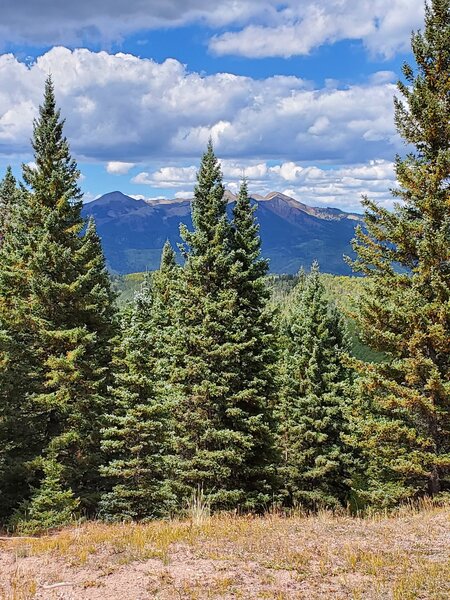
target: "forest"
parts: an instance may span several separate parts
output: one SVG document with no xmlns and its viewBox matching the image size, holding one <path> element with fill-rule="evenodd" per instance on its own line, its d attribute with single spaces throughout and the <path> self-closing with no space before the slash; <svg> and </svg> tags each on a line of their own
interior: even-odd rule
<svg viewBox="0 0 450 600">
<path fill-rule="evenodd" d="M 450 1 L 434 0 L 426 11 L 425 29 L 411 35 L 415 65 L 405 64 L 394 103 L 397 131 L 405 143 L 406 155 L 396 157 L 396 208 L 391 211 L 364 197 L 364 224 L 356 228 L 351 264 L 356 277 L 348 278 L 323 275 L 317 262 L 294 277 L 268 276 L 268 263 L 261 254 L 257 216 L 244 178 L 231 218 L 227 215 L 221 166 L 210 139 L 201 160 L 192 205 L 193 229 L 180 228 L 183 265 L 177 263 L 173 246 L 165 244 L 158 271 L 134 277 L 136 292 L 118 294 L 125 281 L 114 280 L 108 272 L 94 220 L 83 221 L 79 171 L 64 133 L 64 120 L 56 104 L 54 84 L 49 75 L 31 140 L 35 163 L 23 165 L 22 182 L 8 169 L 0 185 L 0 525 L 6 531 L 32 535 L 81 520 L 144 521 L 182 516 L 200 504 L 213 513 L 264 514 L 270 511 L 346 509 L 354 514 L 391 509 L 423 499 L 445 502 L 450 487 Z"/>
</svg>

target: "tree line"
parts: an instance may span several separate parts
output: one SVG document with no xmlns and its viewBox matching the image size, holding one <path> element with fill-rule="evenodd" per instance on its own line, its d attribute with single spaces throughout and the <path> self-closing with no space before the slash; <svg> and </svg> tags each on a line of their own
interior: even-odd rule
<svg viewBox="0 0 450 600">
<path fill-rule="evenodd" d="M 344 318 L 328 298 L 316 263 L 308 273 L 301 272 L 283 313 L 273 308 L 267 283 L 268 263 L 263 257 L 254 205 L 244 180 L 230 218 L 228 214 L 220 165 L 210 141 L 200 163 L 192 206 L 192 230 L 181 226 L 183 264 L 177 264 L 175 250 L 166 242 L 158 271 L 147 275 L 133 302 L 119 312 L 94 221 L 83 221 L 78 168 L 71 155 L 50 77 L 46 81 L 44 99 L 33 129 L 34 164 L 23 166 L 23 182 L 18 183 L 9 168 L 0 186 L 0 522 L 7 528 L 31 532 L 66 524 L 79 515 L 114 520 L 140 520 L 181 514 L 195 494 L 202 494 L 213 510 L 263 511 L 272 507 L 391 507 L 422 496 L 444 494 L 450 487 L 450 0 L 435 0 L 427 7 L 424 33 L 414 33 L 411 40 L 417 68 L 405 64 L 395 108 L 397 130 L 412 150 L 396 162 L 399 201 L 392 212 L 365 198 L 365 226 L 357 228 L 352 265 L 367 279 L 355 315 L 362 340 L 384 357 L 380 362 L 365 362 L 352 357 Z"/>
</svg>

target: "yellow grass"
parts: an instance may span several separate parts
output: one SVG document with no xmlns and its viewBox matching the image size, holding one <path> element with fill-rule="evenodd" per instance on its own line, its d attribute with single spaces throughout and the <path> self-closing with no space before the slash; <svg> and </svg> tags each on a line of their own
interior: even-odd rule
<svg viewBox="0 0 450 600">
<path fill-rule="evenodd" d="M 198 521 L 176 521 L 110 525 L 94 522 L 63 530 L 51 535 L 29 539 L 14 538 L 0 542 L 0 600 L 24 600 L 45 598 L 133 600 L 145 598 L 178 599 L 308 599 L 331 598 L 406 600 L 447 600 L 450 596 L 450 508 L 425 506 L 420 510 L 410 509 L 391 515 L 356 518 L 325 513 L 314 516 L 295 516 L 269 515 L 261 518 L 218 515 Z"/>
</svg>

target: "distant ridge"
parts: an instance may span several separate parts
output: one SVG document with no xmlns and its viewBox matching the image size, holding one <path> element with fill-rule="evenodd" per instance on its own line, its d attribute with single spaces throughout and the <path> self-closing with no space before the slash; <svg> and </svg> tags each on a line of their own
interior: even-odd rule
<svg viewBox="0 0 450 600">
<path fill-rule="evenodd" d="M 355 225 L 363 218 L 359 215 L 332 208 L 312 207 L 284 194 L 275 191 L 264 196 L 252 195 L 252 199 L 258 204 L 257 217 L 260 224 L 263 255 L 270 260 L 270 271 L 278 273 L 296 273 L 301 266 L 308 268 L 313 260 L 318 260 L 324 272 L 339 274 L 350 274 L 349 268 L 342 259 L 343 254 L 352 254 L 350 242 L 354 234 Z M 158 268 L 161 250 L 167 238 L 176 249 L 180 241 L 178 224 L 183 223 L 192 228 L 189 199 L 176 200 L 159 199 L 145 200 L 132 198 L 119 191 L 113 191 L 83 206 L 84 215 L 94 217 L 103 244 L 108 266 L 112 272 L 122 274 Z M 226 190 L 230 213 L 237 196 Z"/>
</svg>

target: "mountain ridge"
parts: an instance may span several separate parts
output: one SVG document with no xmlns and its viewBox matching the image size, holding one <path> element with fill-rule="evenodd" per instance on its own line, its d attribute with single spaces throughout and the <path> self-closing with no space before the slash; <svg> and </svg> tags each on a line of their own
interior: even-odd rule
<svg viewBox="0 0 450 600">
<path fill-rule="evenodd" d="M 269 259 L 271 273 L 296 273 L 301 266 L 308 268 L 313 260 L 318 260 L 323 271 L 338 274 L 349 274 L 350 270 L 342 258 L 343 254 L 352 254 L 350 242 L 354 234 L 354 226 L 362 220 L 362 216 L 332 208 L 312 207 L 280 192 L 273 191 L 265 196 L 251 195 L 252 201 L 258 205 L 256 213 L 260 227 L 263 255 Z M 84 215 L 95 219 L 98 232 L 102 240 L 108 267 L 114 273 L 122 274 L 158 268 L 161 250 L 167 238 L 176 249 L 180 241 L 179 232 L 180 222 L 192 228 L 191 213 L 191 199 L 136 199 L 116 190 L 106 194 L 83 206 Z M 235 195 L 227 189 L 228 211 L 231 216 Z"/>
</svg>

